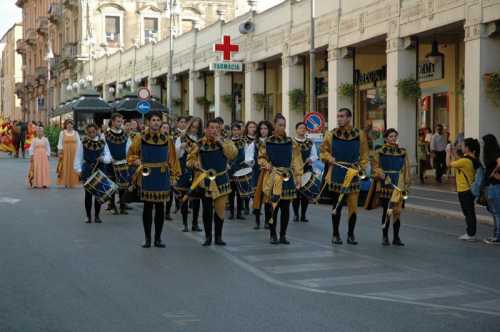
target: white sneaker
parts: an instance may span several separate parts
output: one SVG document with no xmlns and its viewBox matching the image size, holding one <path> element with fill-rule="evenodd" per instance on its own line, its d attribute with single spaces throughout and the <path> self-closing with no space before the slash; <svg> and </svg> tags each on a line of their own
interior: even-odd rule
<svg viewBox="0 0 500 332">
<path fill-rule="evenodd" d="M 468 241 L 476 241 L 476 238 L 474 236 L 470 236 L 467 234 L 465 234 L 463 235 L 458 238 L 459 240 Z"/>
</svg>

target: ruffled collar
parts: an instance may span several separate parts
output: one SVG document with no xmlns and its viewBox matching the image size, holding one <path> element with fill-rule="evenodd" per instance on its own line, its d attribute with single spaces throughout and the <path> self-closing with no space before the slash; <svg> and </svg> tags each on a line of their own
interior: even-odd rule
<svg viewBox="0 0 500 332">
<path fill-rule="evenodd" d="M 345 126 L 347 127 L 339 127 L 332 130 L 332 134 L 337 138 L 343 140 L 352 140 L 358 138 L 360 134 L 360 130 L 356 128 L 354 128 L 350 126 Z"/>
<path fill-rule="evenodd" d="M 142 139 L 143 142 L 148 144 L 151 145 L 166 145 L 168 142 L 168 136 L 163 134 L 160 132 L 154 132 L 149 129 L 146 129 L 143 134 Z"/>
<path fill-rule="evenodd" d="M 397 145 L 393 145 L 385 143 L 380 149 L 381 152 L 386 155 L 400 156 L 405 154 L 406 152 L 406 150 L 402 148 L 401 148 Z"/>
</svg>

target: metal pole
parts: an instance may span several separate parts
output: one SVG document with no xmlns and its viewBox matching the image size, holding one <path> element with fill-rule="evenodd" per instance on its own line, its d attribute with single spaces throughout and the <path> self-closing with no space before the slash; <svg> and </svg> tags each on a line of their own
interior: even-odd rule
<svg viewBox="0 0 500 332">
<path fill-rule="evenodd" d="M 168 93 L 167 102 L 167 110 L 170 118 L 173 114 L 173 93 L 172 89 L 173 85 L 173 57 L 174 53 L 173 46 L 174 48 L 173 35 L 173 21 L 174 17 L 173 10 L 173 5 L 174 1 L 170 0 L 170 22 L 169 45 L 169 56 L 168 79 L 168 83 L 167 90 L 168 88 L 167 95 Z"/>
<path fill-rule="evenodd" d="M 317 110 L 316 85 L 316 68 L 315 45 L 315 31 L 314 8 L 314 0 L 310 0 L 310 52 L 309 50 L 310 56 L 310 101 L 311 99 L 310 106 L 310 112 L 314 112 Z"/>
</svg>

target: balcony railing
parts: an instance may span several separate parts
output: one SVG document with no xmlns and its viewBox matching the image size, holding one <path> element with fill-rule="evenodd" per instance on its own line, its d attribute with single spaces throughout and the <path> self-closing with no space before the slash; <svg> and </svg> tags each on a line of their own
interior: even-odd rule
<svg viewBox="0 0 500 332">
<path fill-rule="evenodd" d="M 48 17 L 44 16 L 42 16 L 37 18 L 37 25 L 36 23 L 37 29 L 37 33 L 43 35 L 47 35 L 48 31 Z"/>
<path fill-rule="evenodd" d="M 35 76 L 37 80 L 46 79 L 47 77 L 48 69 L 47 65 L 43 65 L 35 68 Z"/>
<path fill-rule="evenodd" d="M 77 57 L 78 53 L 78 49 L 76 44 L 72 43 L 66 43 L 63 48 L 62 51 L 62 58 L 65 59 L 75 59 Z"/>
<path fill-rule="evenodd" d="M 58 24 L 61 22 L 63 14 L 62 7 L 63 6 L 59 3 L 52 3 L 49 7 L 49 9 L 48 14 L 49 14 L 48 18 L 50 22 L 54 24 Z"/>
</svg>

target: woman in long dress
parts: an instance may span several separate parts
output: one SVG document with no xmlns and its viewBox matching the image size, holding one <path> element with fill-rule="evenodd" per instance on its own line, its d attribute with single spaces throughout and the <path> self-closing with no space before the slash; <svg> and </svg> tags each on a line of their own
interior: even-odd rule
<svg viewBox="0 0 500 332">
<path fill-rule="evenodd" d="M 74 124 L 73 121 L 68 119 L 64 123 L 64 130 L 59 134 L 58 149 L 59 163 L 57 172 L 58 172 L 57 184 L 65 186 L 67 188 L 75 187 L 79 185 L 79 174 L 73 169 L 74 161 L 76 156 L 77 144 L 80 140 L 79 134 L 73 129 Z"/>
<path fill-rule="evenodd" d="M 29 155 L 31 159 L 30 167 L 30 171 L 29 178 L 31 187 L 36 188 L 46 188 L 51 185 L 50 172 L 50 168 L 49 159 L 51 154 L 51 150 L 50 145 L 48 139 L 44 135 L 44 130 L 43 126 L 39 126 L 36 130 L 36 138 L 34 138 L 30 146 L 29 151 Z"/>
</svg>

